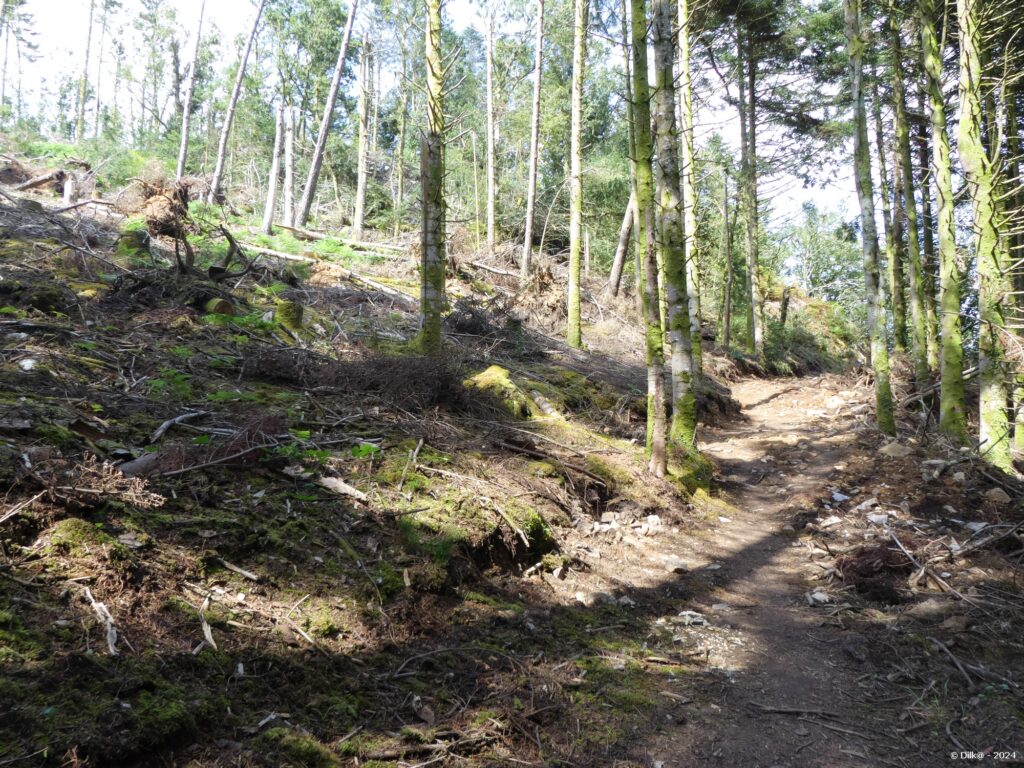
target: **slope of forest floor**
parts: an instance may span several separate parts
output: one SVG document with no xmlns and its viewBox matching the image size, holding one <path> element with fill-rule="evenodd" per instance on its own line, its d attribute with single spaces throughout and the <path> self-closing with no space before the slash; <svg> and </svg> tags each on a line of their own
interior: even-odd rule
<svg viewBox="0 0 1024 768">
<path fill-rule="evenodd" d="M 195 233 L 201 274 L 176 273 L 173 241 L 150 238 L 106 208 L 60 212 L 45 198 L 11 197 L 0 203 L 0 479 L 6 492 L 0 524 L 0 765 L 334 766 L 491 765 L 936 765 L 956 748 L 1021 748 L 1019 623 L 1020 489 L 960 458 L 906 440 L 880 455 L 866 386 L 848 376 L 743 380 L 726 389 L 741 370 L 733 359 L 708 353 L 701 436 L 711 462 L 673 463 L 668 481 L 645 474 L 642 345 L 623 301 L 587 295 L 589 353 L 572 350 L 549 335 L 562 322 L 559 281 L 545 269 L 525 294 L 500 260 L 461 259 L 453 269 L 447 358 L 435 362 L 414 355 L 416 277 L 411 260 L 384 246 L 262 240 L 228 222 L 249 248 L 283 252 L 225 279 L 224 244 L 209 226 Z"/>
</svg>

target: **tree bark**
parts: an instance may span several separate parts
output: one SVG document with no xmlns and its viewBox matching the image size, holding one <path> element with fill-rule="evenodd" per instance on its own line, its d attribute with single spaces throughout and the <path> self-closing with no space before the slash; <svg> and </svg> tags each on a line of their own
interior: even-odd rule
<svg viewBox="0 0 1024 768">
<path fill-rule="evenodd" d="M 889 0 L 889 15 L 888 24 L 890 36 L 891 65 L 890 70 L 893 93 L 895 139 L 900 167 L 903 193 L 903 206 L 907 221 L 907 262 L 909 270 L 909 290 L 911 350 L 917 391 L 921 391 L 926 387 L 929 376 L 926 311 L 924 304 L 924 289 L 920 246 L 919 241 L 917 207 L 915 196 L 915 178 L 912 159 L 906 101 L 901 34 L 894 0 Z"/>
<path fill-rule="evenodd" d="M 289 227 L 294 226 L 294 219 L 295 203 L 294 199 L 295 179 L 295 162 L 294 155 L 295 133 L 295 111 L 293 105 L 286 105 L 284 143 L 284 177 L 282 211 L 282 223 Z"/>
<path fill-rule="evenodd" d="M 180 180 L 184 176 L 186 166 L 189 143 L 189 136 L 191 121 L 192 103 L 194 94 L 196 71 L 198 67 L 201 43 L 201 36 L 203 19 L 205 8 L 205 0 L 200 2 L 199 16 L 195 36 L 195 41 L 187 85 L 182 118 L 180 143 L 176 169 L 176 180 Z"/>
<path fill-rule="evenodd" d="M 854 151 L 855 179 L 861 214 L 862 242 L 871 358 L 875 379 L 876 421 L 879 428 L 885 434 L 895 434 L 885 319 L 880 281 L 879 254 L 875 217 L 863 79 L 863 60 L 866 43 L 861 29 L 861 0 L 844 0 L 843 4 L 849 61 L 850 88 L 854 107 Z"/>
<path fill-rule="evenodd" d="M 581 269 L 583 192 L 582 171 L 582 145 L 583 89 L 587 49 L 586 42 L 589 11 L 589 0 L 575 0 L 573 63 L 571 91 L 570 184 L 570 253 L 569 260 L 567 341 L 571 347 L 582 348 L 580 293 Z"/>
<path fill-rule="evenodd" d="M 657 477 L 663 477 L 666 471 L 667 418 L 664 386 L 664 338 L 660 316 L 659 273 L 656 254 L 654 197 L 653 152 L 647 58 L 647 21 L 645 0 L 631 0 L 630 24 L 632 36 L 632 120 L 634 140 L 633 166 L 636 180 L 638 253 L 642 257 L 644 281 L 641 293 L 645 329 L 648 388 L 647 409 L 647 446 L 650 472 Z"/>
<path fill-rule="evenodd" d="M 271 235 L 273 231 L 273 220 L 275 212 L 277 199 L 278 180 L 280 172 L 281 156 L 284 128 L 284 102 L 278 104 L 275 126 L 275 137 L 272 158 L 268 180 L 268 190 L 261 230 L 264 234 Z"/>
<path fill-rule="evenodd" d="M 97 59 L 95 110 L 95 117 L 93 135 L 93 139 L 99 139 L 101 134 L 102 126 L 101 94 L 102 84 L 102 78 L 104 59 L 104 53 L 107 29 L 109 21 L 109 9 L 105 7 L 101 13 L 101 25 Z M 0 97 L 0 105 L 4 102 Z"/>
<path fill-rule="evenodd" d="M 260 0 L 255 19 L 238 66 L 238 70 L 226 113 L 220 137 L 212 180 L 207 198 L 207 202 L 212 204 L 220 199 L 228 142 L 244 79 L 247 63 L 259 26 L 266 0 Z"/>
<path fill-rule="evenodd" d="M 608 283 L 608 292 L 613 296 L 617 296 L 620 288 L 621 279 L 633 227 L 633 212 L 635 204 L 635 191 L 630 196 L 622 221 L 616 249 L 611 268 Z"/>
<path fill-rule="evenodd" d="M 83 68 L 79 79 L 77 111 L 75 133 L 75 142 L 80 144 L 84 137 L 86 104 L 88 81 L 88 72 L 90 59 L 93 21 L 96 0 L 90 0 Z"/>
<path fill-rule="evenodd" d="M 758 227 L 759 222 L 757 190 L 756 117 L 756 59 L 749 29 L 745 35 L 737 31 L 737 51 L 739 95 L 739 112 L 741 127 L 741 191 L 744 209 L 745 235 L 745 244 L 748 278 L 748 351 L 759 359 L 763 354 L 763 324 L 761 314 L 763 300 L 760 285 Z"/>
<path fill-rule="evenodd" d="M 360 83 L 358 107 L 358 118 L 359 122 L 357 152 L 357 185 L 351 231 L 354 239 L 359 240 L 363 239 L 368 168 L 370 107 L 371 45 L 370 40 L 363 40 L 360 61 Z"/>
<path fill-rule="evenodd" d="M 694 173 L 694 117 L 692 101 L 692 86 L 689 37 L 690 31 L 689 0 L 678 0 L 678 45 L 680 72 L 679 89 L 682 124 L 681 188 L 683 209 L 683 223 L 685 242 L 686 275 L 689 294 L 689 307 L 692 356 L 692 373 L 695 381 L 699 379 L 703 368 L 701 325 L 701 297 L 698 264 L 698 248 L 696 206 L 696 187 Z"/>
<path fill-rule="evenodd" d="M 995 182 L 1001 171 L 1001 160 L 998 150 L 990 155 L 983 137 L 982 36 L 980 29 L 981 0 L 957 0 L 960 52 L 958 153 L 964 170 L 972 204 L 979 289 L 978 296 L 980 326 L 978 343 L 980 396 L 980 450 L 984 460 L 1005 471 L 1012 471 L 1010 424 L 1007 414 L 1008 384 L 1004 368 L 1006 362 L 1004 300 L 1013 290 L 1005 272 L 1007 240 L 1001 236 L 1005 215 Z"/>
<path fill-rule="evenodd" d="M 300 226 L 306 226 L 316 193 L 319 175 L 323 162 L 325 149 L 342 76 L 352 31 L 357 13 L 359 0 L 351 0 L 348 17 L 344 31 L 339 53 L 332 76 L 331 83 L 312 156 L 306 183 L 298 209 L 293 220 Z"/>
<path fill-rule="evenodd" d="M 486 241 L 488 254 L 493 253 L 496 242 L 495 222 L 496 190 L 495 162 L 496 156 L 494 82 L 493 69 L 494 41 L 493 32 L 494 0 L 488 0 L 486 12 L 485 51 L 486 99 L 485 131 L 486 135 L 486 222 L 487 226 Z"/>
<path fill-rule="evenodd" d="M 671 442 L 685 453 L 692 451 L 696 444 L 696 406 L 694 393 L 690 301 L 688 289 L 685 240 L 679 165 L 679 142 L 675 108 L 673 11 L 668 0 L 653 0 L 652 42 L 655 61 L 655 117 L 657 148 L 657 161 L 655 165 L 659 189 L 658 218 L 661 224 L 658 241 L 664 267 L 668 334 L 671 349 L 672 413 L 669 437 Z"/>
<path fill-rule="evenodd" d="M 405 165 L 404 161 L 408 112 L 408 93 L 406 85 L 407 75 L 407 53 L 403 39 L 401 47 L 401 60 L 402 78 L 399 85 L 400 95 L 397 147 L 394 170 L 395 178 L 394 228 L 393 237 L 397 239 L 400 233 L 402 214 L 402 208 L 404 201 L 404 183 Z"/>
<path fill-rule="evenodd" d="M 722 348 L 728 352 L 730 348 L 732 313 L 731 315 L 734 274 L 732 256 L 732 232 L 729 221 L 729 176 L 728 167 L 723 164 L 723 195 L 722 206 L 723 226 L 722 235 L 726 276 L 724 290 L 722 313 Z"/>
<path fill-rule="evenodd" d="M 520 266 L 521 272 L 521 280 L 524 284 L 528 280 L 531 269 L 533 232 L 536 201 L 537 173 L 539 153 L 539 138 L 543 57 L 544 25 L 544 0 L 536 0 L 535 59 L 534 63 L 535 79 L 534 83 L 531 124 L 531 142 L 528 172 L 524 243 Z M 618 290 L 617 281 L 614 293 Z"/>
<path fill-rule="evenodd" d="M 426 113 L 427 125 L 420 142 L 422 205 L 421 258 L 421 317 L 420 346 L 427 354 L 439 354 L 441 349 L 441 317 L 445 302 L 445 255 L 444 134 L 445 128 L 444 103 L 444 73 L 441 46 L 441 0 L 426 0 L 427 17 L 425 28 L 426 87 L 427 95 Z"/>
<path fill-rule="evenodd" d="M 941 339 L 939 428 L 962 445 L 968 442 L 963 372 L 963 343 L 960 319 L 961 304 L 960 287 L 962 277 L 957 262 L 954 213 L 955 209 L 946 114 L 942 88 L 942 57 L 935 22 L 937 12 L 935 0 L 919 0 L 923 59 L 932 135 L 932 150 L 931 171 L 934 178 L 937 200 L 937 219 L 940 273 Z"/>
<path fill-rule="evenodd" d="M 928 363 L 930 371 L 937 373 L 940 367 L 940 354 L 939 329 L 936 301 L 936 262 L 934 221 L 932 207 L 932 188 L 933 180 L 929 162 L 930 151 L 929 126 L 926 120 L 926 106 L 927 96 L 924 86 L 918 86 L 919 110 L 922 116 L 917 125 L 917 137 L 918 163 L 921 168 L 920 178 L 922 238 L 922 277 L 927 339 Z"/>
</svg>

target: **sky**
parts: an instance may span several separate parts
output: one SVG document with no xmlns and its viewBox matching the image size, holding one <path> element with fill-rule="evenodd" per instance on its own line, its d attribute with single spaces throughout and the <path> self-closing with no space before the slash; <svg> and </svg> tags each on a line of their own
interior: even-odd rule
<svg viewBox="0 0 1024 768">
<path fill-rule="evenodd" d="M 88 0 L 27 0 L 26 11 L 33 13 L 41 57 L 24 72 L 27 101 L 31 104 L 39 98 L 39 83 L 45 79 L 51 91 L 64 74 L 76 75 L 81 69 L 89 7 Z M 799 216 L 804 202 L 814 202 L 820 209 L 837 212 L 847 219 L 857 213 L 856 197 L 851 169 L 842 169 L 837 181 L 824 188 L 805 188 L 797 178 L 782 177 L 768 181 L 761 191 L 762 200 L 770 198 L 774 213 L 771 229 Z M 206 0 L 204 19 L 204 35 L 214 23 L 226 41 L 249 31 L 255 9 L 251 0 Z M 698 112 L 696 139 L 698 145 L 716 129 L 732 147 L 738 147 L 738 128 L 733 109 L 723 109 L 719 103 L 708 105 Z M 479 9 L 481 4 L 472 0 L 447 0 L 445 22 L 460 30 L 469 24 L 480 24 Z M 169 4 L 175 11 L 180 25 L 192 36 L 198 17 L 201 0 L 170 0 Z M 137 4 L 137 0 L 122 0 L 127 10 Z M 97 43 L 94 37 L 93 64 L 95 68 L 95 47 Z M 108 88 L 111 78 L 105 75 Z"/>
</svg>

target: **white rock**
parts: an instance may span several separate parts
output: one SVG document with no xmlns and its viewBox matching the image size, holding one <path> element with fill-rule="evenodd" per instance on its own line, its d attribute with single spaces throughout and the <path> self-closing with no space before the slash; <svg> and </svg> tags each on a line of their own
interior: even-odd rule
<svg viewBox="0 0 1024 768">
<path fill-rule="evenodd" d="M 865 512 L 879 505 L 878 498 L 872 497 L 858 504 L 853 510 L 855 512 Z"/>
<path fill-rule="evenodd" d="M 719 516 L 718 520 L 719 520 L 720 523 L 727 524 L 732 522 L 731 518 L 724 516 Z"/>
<path fill-rule="evenodd" d="M 704 625 L 707 623 L 703 614 L 693 611 L 686 610 L 679 613 L 678 616 L 682 621 L 685 626 L 698 625 Z"/>
<path fill-rule="evenodd" d="M 1006 491 L 998 487 L 989 489 L 985 494 L 985 496 L 988 501 L 1000 506 L 1008 504 L 1013 500 Z"/>
<path fill-rule="evenodd" d="M 836 525 L 842 522 L 842 518 L 835 515 L 833 515 L 821 521 L 819 527 L 823 529 L 831 527 Z"/>
<path fill-rule="evenodd" d="M 909 456 L 913 453 L 913 449 L 897 442 L 891 442 L 879 450 L 879 454 L 892 458 L 905 458 Z"/>
<path fill-rule="evenodd" d="M 889 524 L 889 517 L 887 513 L 874 513 L 866 515 L 868 523 L 876 525 L 885 526 Z"/>
<path fill-rule="evenodd" d="M 849 500 L 851 497 L 837 490 L 834 491 L 832 491 L 831 497 L 834 502 L 839 503 Z"/>
<path fill-rule="evenodd" d="M 966 481 L 966 474 L 962 471 L 958 471 L 952 475 L 952 480 L 959 484 L 964 484 Z"/>
<path fill-rule="evenodd" d="M 969 522 L 965 524 L 965 528 L 969 530 L 974 533 L 977 533 L 986 528 L 987 524 L 983 522 Z"/>
<path fill-rule="evenodd" d="M 32 358 L 25 358 L 20 360 L 18 364 L 20 369 L 25 372 L 29 372 L 35 369 L 38 365 L 38 361 Z"/>
<path fill-rule="evenodd" d="M 831 597 L 819 588 L 812 592 L 808 592 L 805 596 L 808 602 L 808 604 L 812 606 L 824 604 L 831 602 Z"/>
<path fill-rule="evenodd" d="M 661 519 L 659 515 L 655 514 L 651 514 L 646 517 L 646 522 L 651 528 L 661 525 Z"/>
</svg>

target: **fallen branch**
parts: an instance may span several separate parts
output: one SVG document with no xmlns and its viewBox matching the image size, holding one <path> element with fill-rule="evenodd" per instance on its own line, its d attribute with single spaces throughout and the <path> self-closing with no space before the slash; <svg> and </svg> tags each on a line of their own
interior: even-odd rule
<svg viewBox="0 0 1024 768">
<path fill-rule="evenodd" d="M 368 504 L 368 498 L 365 493 L 348 484 L 339 478 L 333 477 L 318 477 L 313 481 L 318 485 L 339 494 L 353 498 L 365 504 Z"/>
<path fill-rule="evenodd" d="M 202 411 L 196 411 L 192 412 L 188 412 L 167 420 L 160 425 L 153 433 L 150 438 L 150 443 L 155 443 L 173 426 L 208 414 L 208 412 Z"/>
<path fill-rule="evenodd" d="M 230 563 L 219 557 L 215 559 L 221 566 L 230 571 L 242 576 L 247 579 L 258 583 L 261 579 L 259 575 L 243 569 Z"/>
<path fill-rule="evenodd" d="M 211 596 L 207 596 L 204 601 L 199 611 L 199 616 L 205 643 L 210 646 L 213 650 L 218 650 L 217 645 L 212 635 L 212 629 L 206 617 L 206 612 L 209 608 L 211 600 Z"/>
<path fill-rule="evenodd" d="M 63 181 L 66 177 L 65 171 L 59 169 L 43 175 L 37 176 L 13 187 L 13 191 L 23 191 L 33 189 L 51 182 L 58 182 Z"/>
<path fill-rule="evenodd" d="M 503 276 L 520 277 L 519 273 L 508 270 L 494 267 L 476 261 L 472 261 L 467 263 L 473 267 L 495 274 L 501 275 Z"/>
<path fill-rule="evenodd" d="M 586 476 L 603 487 L 607 487 L 606 482 L 599 476 L 583 467 L 566 462 L 556 457 L 537 450 L 524 447 L 502 441 L 499 446 L 508 450 L 530 456 L 535 458 L 557 462 L 566 468 L 577 472 Z"/>
<path fill-rule="evenodd" d="M 215 466 L 226 463 L 261 449 L 275 447 L 278 443 L 267 443 L 254 446 L 231 455 L 197 465 L 186 467 L 180 469 L 163 472 L 160 476 L 167 477 L 180 475 L 188 472 Z"/>
<path fill-rule="evenodd" d="M 110 656 L 118 656 L 119 653 L 116 647 L 118 635 L 114 620 L 104 603 L 95 600 L 89 588 L 85 586 L 84 591 L 84 596 L 89 602 L 98 619 L 105 625 L 108 649 Z"/>
<path fill-rule="evenodd" d="M 43 491 L 29 499 L 19 503 L 1 517 L 0 518 L 0 523 L 2 523 L 18 514 L 23 509 L 29 506 L 47 493 Z"/>
</svg>

